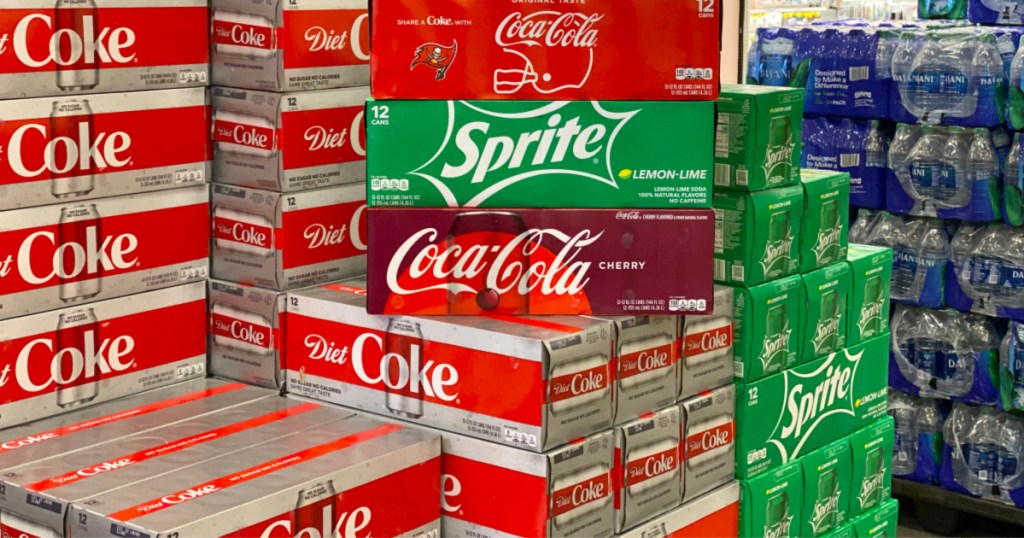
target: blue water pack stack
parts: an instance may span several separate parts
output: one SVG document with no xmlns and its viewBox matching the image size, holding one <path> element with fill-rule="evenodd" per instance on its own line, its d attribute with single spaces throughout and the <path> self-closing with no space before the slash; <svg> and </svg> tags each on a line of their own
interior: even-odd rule
<svg viewBox="0 0 1024 538">
<path fill-rule="evenodd" d="M 868 120 L 807 116 L 804 121 L 804 144 L 801 164 L 805 168 L 826 169 L 848 172 L 851 177 L 851 206 L 883 210 L 886 206 L 886 184 L 888 176 L 888 152 L 892 134 L 889 123 L 878 120 Z"/>
</svg>

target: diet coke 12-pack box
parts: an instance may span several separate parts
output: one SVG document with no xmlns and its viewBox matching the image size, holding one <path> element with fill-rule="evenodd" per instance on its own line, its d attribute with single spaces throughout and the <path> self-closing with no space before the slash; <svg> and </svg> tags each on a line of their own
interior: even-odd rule
<svg viewBox="0 0 1024 538">
<path fill-rule="evenodd" d="M 403 536 L 433 538 L 440 536 L 441 445 L 438 436 L 355 416 L 274 440 L 141 483 L 114 490 L 73 505 L 68 534 L 93 537 L 160 536 L 246 537 L 295 536 Z"/>
<path fill-rule="evenodd" d="M 525 2 L 521 0 L 489 0 L 483 10 L 480 4 L 461 0 L 372 0 L 372 84 L 375 99 L 504 99 L 613 100 L 715 100 L 719 88 L 720 6 L 719 2 L 662 0 L 627 2 L 619 0 L 588 0 L 584 2 Z"/>
<path fill-rule="evenodd" d="M 646 414 L 674 404 L 678 393 L 677 356 L 677 316 L 620 316 L 605 318 L 612 323 L 615 332 L 614 341 L 615 359 L 614 424 L 620 425 Z"/>
<path fill-rule="evenodd" d="M 202 282 L 0 321 L 0 344 L 5 350 L 0 359 L 0 427 L 8 427 L 151 389 L 203 376 L 206 368 L 206 287 Z"/>
<path fill-rule="evenodd" d="M 272 91 L 317 90 L 346 87 L 365 86 L 369 84 L 370 26 L 366 0 L 211 0 L 212 58 L 211 56 L 213 84 Z"/>
<path fill-rule="evenodd" d="M 0 5 L 0 99 L 176 88 L 207 85 L 209 76 L 209 12 L 206 0 L 20 0 Z"/>
<path fill-rule="evenodd" d="M 680 502 L 682 494 L 680 468 L 681 409 L 676 405 L 615 427 L 615 466 L 613 470 L 615 494 L 616 531 L 621 533 L 652 517 L 676 507 Z"/>
<path fill-rule="evenodd" d="M 682 402 L 684 424 L 680 450 L 683 476 L 683 502 L 689 501 L 733 479 L 735 469 L 736 405 L 736 389 L 734 385 L 727 385 Z"/>
<path fill-rule="evenodd" d="M 29 532 L 31 536 L 65 535 L 66 517 L 73 502 L 86 499 L 111 490 L 150 480 L 159 480 L 160 475 L 180 470 L 207 460 L 249 449 L 259 444 L 345 418 L 353 414 L 337 409 L 277 397 L 263 399 L 214 413 L 197 417 L 144 433 L 114 439 L 106 443 L 8 470 L 0 481 L 0 507 L 8 524 Z"/>
<path fill-rule="evenodd" d="M 23 425 L 3 429 L 0 433 L 0 471 L 79 450 L 133 434 L 142 433 L 184 420 L 275 395 L 272 391 L 247 386 L 243 384 L 206 378 L 189 381 L 127 397 L 120 398 Z"/>
<path fill-rule="evenodd" d="M 209 186 L 200 186 L 0 212 L 0 319 L 4 319 L 203 280 L 207 277 L 209 269 Z"/>
<path fill-rule="evenodd" d="M 290 192 L 364 181 L 366 177 L 364 112 L 366 100 L 369 96 L 368 88 L 353 88 L 284 94 L 222 87 L 212 89 L 214 172 L 217 182 L 280 192 Z"/>
<path fill-rule="evenodd" d="M 716 285 L 714 289 L 713 312 L 707 316 L 691 316 L 679 317 L 680 331 L 678 368 L 679 376 L 680 400 L 688 399 L 704 391 L 730 384 L 734 376 L 733 351 L 734 329 L 734 293 L 731 287 Z"/>
<path fill-rule="evenodd" d="M 283 339 L 286 293 L 230 282 L 211 280 L 209 284 L 209 313 L 210 317 L 209 336 L 210 374 L 269 388 L 281 388 L 284 383 L 283 360 Z"/>
<path fill-rule="evenodd" d="M 541 452 L 612 426 L 614 373 L 612 363 L 613 329 L 608 321 L 575 317 L 504 317 L 498 316 L 430 318 L 372 316 L 366 313 L 365 287 L 361 280 L 289 293 L 285 351 L 288 392 L 537 452 Z"/>
<path fill-rule="evenodd" d="M 0 210 L 70 202 L 206 183 L 209 175 L 208 111 L 205 88 L 186 89 L 0 101 L 0 143 L 4 156 L 0 163 Z"/>
<path fill-rule="evenodd" d="M 367 244 L 367 218 L 364 183 L 287 194 L 227 185 L 214 184 L 212 200 L 213 226 L 212 273 L 215 278 L 278 290 L 288 290 L 356 276 L 365 273 Z"/>
<path fill-rule="evenodd" d="M 418 315 L 453 315 L 588 314 L 606 316 L 710 313 L 713 306 L 713 265 L 714 213 L 710 210 L 495 209 L 487 210 L 433 208 L 370 208 L 370 250 L 368 262 L 368 312 L 375 314 Z"/>
<path fill-rule="evenodd" d="M 709 493 L 685 503 L 676 509 L 648 521 L 627 532 L 620 534 L 619 538 L 692 538 L 696 537 L 713 538 L 729 538 L 742 535 L 738 532 L 740 488 L 738 482 L 733 481 Z"/>
<path fill-rule="evenodd" d="M 608 537 L 614 535 L 615 523 L 613 476 L 614 439 L 611 431 L 605 431 L 548 452 L 539 454 L 447 432 L 442 434 L 443 461 L 441 490 L 442 526 L 442 536 L 492 538 L 512 536 L 593 537 Z"/>
</svg>

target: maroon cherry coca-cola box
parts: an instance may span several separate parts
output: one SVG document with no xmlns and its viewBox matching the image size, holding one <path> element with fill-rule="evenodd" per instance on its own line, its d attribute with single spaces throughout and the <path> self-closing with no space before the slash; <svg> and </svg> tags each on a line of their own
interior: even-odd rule
<svg viewBox="0 0 1024 538">
<path fill-rule="evenodd" d="M 714 214 L 712 210 L 472 209 L 444 208 L 373 208 L 369 209 L 368 313 L 374 314 L 445 315 L 542 315 L 708 314 L 713 307 L 713 262 Z"/>
</svg>

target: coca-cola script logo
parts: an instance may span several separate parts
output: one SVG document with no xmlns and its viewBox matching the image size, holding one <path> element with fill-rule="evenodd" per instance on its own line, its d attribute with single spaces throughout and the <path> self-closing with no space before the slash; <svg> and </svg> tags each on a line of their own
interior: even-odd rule
<svg viewBox="0 0 1024 538">
<path fill-rule="evenodd" d="M 352 215 L 349 223 L 337 228 L 334 224 L 315 223 L 308 226 L 303 232 L 303 236 L 308 242 L 308 249 L 344 245 L 346 241 L 358 250 L 367 251 L 367 246 L 360 233 L 360 224 L 362 216 L 368 207 L 364 204 L 359 207 Z"/>
<path fill-rule="evenodd" d="M 368 30 L 368 14 L 365 13 L 355 18 L 350 29 L 338 32 L 331 28 L 325 28 L 321 26 L 313 26 L 308 28 L 304 35 L 310 52 L 327 51 L 343 51 L 347 48 L 351 48 L 353 55 L 360 60 L 368 62 L 370 58 L 369 51 L 363 49 L 361 43 L 360 36 Z"/>
<path fill-rule="evenodd" d="M 301 524 L 296 522 L 294 530 L 291 513 L 267 526 L 260 535 L 260 538 L 272 538 L 281 534 L 275 534 L 275 530 L 287 533 L 288 536 L 315 538 L 367 538 L 371 535 L 367 531 L 372 519 L 372 513 L 370 508 L 364 506 L 348 512 L 340 512 L 336 520 L 334 516 L 334 503 L 324 503 L 320 520 L 322 526 L 318 529 L 312 527 L 296 528 Z"/>
<path fill-rule="evenodd" d="M 133 159 L 128 153 L 131 147 L 132 140 L 129 134 L 122 131 L 92 134 L 91 124 L 83 119 L 65 127 L 76 132 L 77 136 L 55 136 L 42 124 L 34 123 L 21 126 L 11 135 L 6 152 L 7 159 L 13 172 L 22 177 L 31 178 L 39 176 L 46 172 L 57 174 L 89 173 L 125 167 Z M 43 152 L 39 155 L 25 155 L 24 147 L 41 147 Z"/>
<path fill-rule="evenodd" d="M 428 228 L 413 234 L 394 252 L 387 269 L 386 279 L 392 293 L 410 295 L 431 290 L 448 290 L 451 294 L 482 292 L 463 282 L 483 276 L 484 287 L 503 295 L 507 293 L 526 295 L 538 289 L 545 295 L 574 295 L 582 292 L 590 279 L 587 275 L 592 263 L 577 260 L 582 250 L 594 244 L 602 237 L 603 233 L 583 230 L 571 236 L 557 229 L 534 229 L 525 231 L 502 245 L 474 245 L 468 248 L 454 244 L 440 245 L 435 243 L 440 235 L 437 229 Z M 561 243 L 551 263 L 540 262 L 525 263 L 538 249 L 553 242 Z M 408 274 L 414 281 L 423 278 L 442 283 L 407 289 L 399 281 L 403 268 L 408 268 Z M 431 243 L 414 254 L 411 250 L 423 240 Z"/>
<path fill-rule="evenodd" d="M 138 256 L 131 256 L 139 246 L 139 239 L 133 234 L 125 234 L 101 236 L 96 226 L 86 226 L 84 230 L 84 242 L 72 240 L 59 242 L 55 233 L 50 231 L 39 231 L 28 236 L 19 247 L 16 256 L 16 265 L 18 274 L 25 282 L 35 285 L 44 285 L 56 279 L 75 279 L 84 275 L 96 275 L 102 271 L 126 270 L 138 264 Z M 13 256 L 9 255 L 0 264 L 0 277 L 5 277 L 10 273 Z M 39 260 L 48 260 L 43 271 L 39 273 Z"/>
<path fill-rule="evenodd" d="M 81 334 L 80 343 L 77 347 L 57 348 L 54 336 L 32 339 L 19 351 L 15 364 L 15 378 L 19 386 L 24 390 L 31 393 L 41 392 L 55 386 L 70 385 L 82 380 L 90 380 L 128 370 L 136 364 L 132 354 L 135 348 L 135 341 L 131 336 L 123 335 L 112 338 L 106 338 L 97 342 L 95 330 L 86 330 Z M 6 369 L 0 373 L 0 386 L 5 385 L 9 373 Z"/>
<path fill-rule="evenodd" d="M 589 503 L 601 500 L 609 496 L 610 492 L 610 485 L 609 475 L 605 473 L 553 493 L 553 501 L 554 515 L 560 515 Z"/>
<path fill-rule="evenodd" d="M 97 28 L 97 21 L 93 15 L 85 14 L 86 10 L 69 10 L 68 17 L 74 18 L 74 24 L 56 28 L 50 15 L 38 13 L 27 15 L 16 25 L 13 35 L 12 44 L 15 57 L 24 65 L 31 68 L 44 68 L 54 64 L 65 67 L 72 66 L 80 68 L 93 67 L 103 64 L 127 64 L 136 60 L 136 54 L 131 50 L 136 42 L 136 34 L 131 28 Z M 0 35 L 0 49 L 4 48 L 8 38 Z"/>
<path fill-rule="evenodd" d="M 594 50 L 598 41 L 598 30 L 594 27 L 605 16 L 600 14 L 562 13 L 555 11 L 540 11 L 532 14 L 511 13 L 499 25 L 495 34 L 495 43 L 513 56 L 517 66 L 523 66 L 513 70 L 499 70 L 494 73 L 494 89 L 496 93 L 514 94 L 528 84 L 541 93 L 554 93 L 561 90 L 582 87 L 588 80 L 594 64 Z M 586 58 L 576 58 L 574 62 L 567 62 L 566 69 L 581 69 L 585 60 L 585 70 L 581 72 L 580 79 L 567 80 L 565 84 L 552 83 L 552 76 L 541 78 L 535 74 L 529 57 L 530 49 L 539 50 L 554 48 L 585 50 Z"/>
<path fill-rule="evenodd" d="M 316 125 L 309 127 L 302 136 L 309 144 L 308 151 L 332 150 L 341 149 L 350 144 L 354 153 L 365 158 L 366 153 L 364 140 L 362 140 L 364 111 L 362 107 L 355 107 L 357 111 L 353 117 L 351 125 L 339 131 L 332 127 L 327 127 Z"/>
<path fill-rule="evenodd" d="M 239 145 L 269 151 L 274 150 L 274 129 L 248 124 L 242 124 L 219 119 L 215 121 L 214 136 L 215 141 Z"/>
</svg>

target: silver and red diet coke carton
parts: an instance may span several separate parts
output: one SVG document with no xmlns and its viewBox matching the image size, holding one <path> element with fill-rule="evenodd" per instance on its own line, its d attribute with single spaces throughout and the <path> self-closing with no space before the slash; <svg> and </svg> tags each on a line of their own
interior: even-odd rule
<svg viewBox="0 0 1024 538">
<path fill-rule="evenodd" d="M 213 223 L 212 273 L 215 278 L 278 290 L 288 290 L 356 276 L 366 272 L 367 227 L 364 183 L 286 194 L 227 185 L 214 184 L 212 201 Z"/>
<path fill-rule="evenodd" d="M 364 108 L 369 92 L 366 87 L 283 94 L 223 87 L 212 89 L 214 170 L 216 182 L 282 192 L 289 192 L 366 181 Z"/>
<path fill-rule="evenodd" d="M 176 88 L 191 86 L 205 86 L 209 79 L 209 12 L 206 0 L 20 0 L 0 4 L 0 99 Z"/>
<path fill-rule="evenodd" d="M 497 316 L 428 318 L 375 316 L 366 314 L 365 283 L 353 281 L 289 293 L 285 350 L 288 392 L 537 452 L 541 452 L 611 427 L 614 374 L 611 355 L 613 336 L 610 322 L 578 317 L 501 317 Z"/>
<path fill-rule="evenodd" d="M 211 375 L 223 377 L 269 388 L 281 388 L 284 383 L 282 352 L 286 293 L 230 282 L 211 280 L 209 284 L 209 313 L 210 317 L 209 336 L 210 361 L 209 366 Z"/>
<path fill-rule="evenodd" d="M 418 536 L 435 538 L 440 535 L 440 487 L 441 448 L 438 436 L 356 416 L 283 437 L 165 475 L 156 480 L 120 488 L 74 504 L 69 521 L 70 535 L 95 537 L 158 536 L 247 537 L 296 536 Z"/>
<path fill-rule="evenodd" d="M 711 314 L 706 316 L 687 316 L 678 318 L 680 323 L 679 342 L 679 374 L 680 400 L 690 398 L 704 391 L 730 384 L 733 380 L 734 366 L 733 360 L 734 326 L 734 291 L 730 287 L 716 285 L 714 289 L 713 310 Z"/>
<path fill-rule="evenodd" d="M 677 406 L 673 406 L 616 427 L 614 431 L 616 448 L 614 474 L 616 521 L 616 532 L 621 532 L 677 506 L 681 499 L 681 469 L 679 452 L 681 429 L 681 409 Z"/>
<path fill-rule="evenodd" d="M 685 502 L 720 486 L 733 478 L 735 467 L 735 416 L 736 394 L 734 385 L 728 385 L 701 394 L 682 403 L 684 425 L 680 451 L 683 474 L 683 501 Z"/>
<path fill-rule="evenodd" d="M 211 13 L 213 84 L 273 91 L 317 90 L 344 87 L 365 86 L 369 84 L 370 30 L 367 0 L 212 0 Z"/>
<path fill-rule="evenodd" d="M 7 470 L 0 479 L 0 507 L 7 523 L 34 536 L 65 535 L 66 517 L 73 502 L 86 499 L 114 489 L 159 478 L 163 474 L 178 471 L 207 460 L 249 449 L 262 443 L 313 428 L 351 416 L 350 412 L 278 397 L 257 400 L 221 411 L 196 417 L 144 433 L 112 439 L 106 443 Z"/>
<path fill-rule="evenodd" d="M 5 351 L 0 358 L 0 427 L 8 427 L 166 385 L 204 376 L 206 368 L 206 286 L 201 282 L 49 312 L 0 321 L 0 343 Z"/>
<path fill-rule="evenodd" d="M 739 520 L 739 498 L 740 488 L 738 482 L 732 481 L 704 495 L 691 500 L 679 507 L 661 516 L 656 517 L 627 532 L 620 534 L 619 538 L 643 538 L 662 537 L 666 538 L 727 537 L 739 536 L 738 524 Z"/>
<path fill-rule="evenodd" d="M 78 201 L 206 183 L 209 176 L 208 109 L 204 88 L 0 101 L 0 145 L 5 156 L 0 161 L 0 210 Z"/>
<path fill-rule="evenodd" d="M 172 190 L 6 211 L 0 212 L 0 319 L 4 319 L 203 280 L 209 275 L 209 187 L 202 185 Z"/>
</svg>

